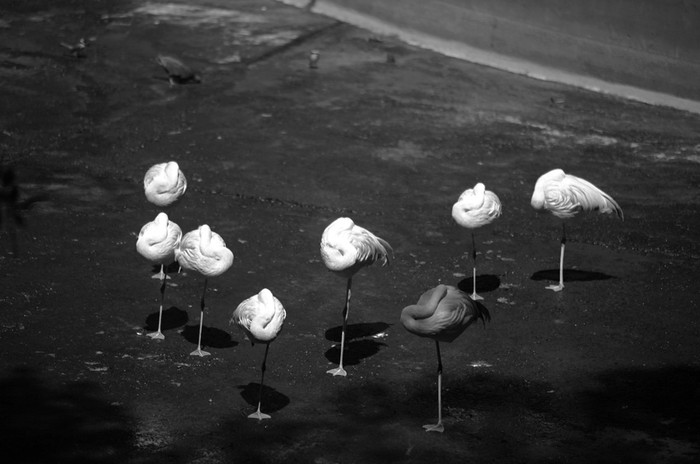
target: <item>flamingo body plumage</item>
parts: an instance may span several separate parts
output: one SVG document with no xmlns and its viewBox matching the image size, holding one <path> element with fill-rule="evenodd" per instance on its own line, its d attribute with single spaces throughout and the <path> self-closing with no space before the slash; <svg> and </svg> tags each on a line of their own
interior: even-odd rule
<svg viewBox="0 0 700 464">
<path fill-rule="evenodd" d="M 376 262 L 384 266 L 390 262 L 390 255 L 393 251 L 388 242 L 362 227 L 356 225 L 350 218 L 342 217 L 337 219 L 327 226 L 322 235 L 320 246 L 322 259 L 326 267 L 335 274 L 347 279 L 346 300 L 343 312 L 343 326 L 341 334 L 340 363 L 338 368 L 331 369 L 327 372 L 335 376 L 347 376 L 343 366 L 343 360 L 345 336 L 350 304 L 352 278 L 359 270 Z"/>
<path fill-rule="evenodd" d="M 202 350 L 201 345 L 205 300 L 208 278 L 218 276 L 222 274 L 231 267 L 235 256 L 227 247 L 221 236 L 212 230 L 208 225 L 204 224 L 184 235 L 175 253 L 175 257 L 182 268 L 195 271 L 204 276 L 204 285 L 200 305 L 200 318 L 198 348 L 190 355 L 206 356 L 211 354 Z"/>
<path fill-rule="evenodd" d="M 484 322 L 490 321 L 490 314 L 486 308 L 474 302 L 467 294 L 452 286 L 441 284 L 423 293 L 416 304 L 405 307 L 401 313 L 401 323 L 409 333 L 435 340 L 438 360 L 438 423 L 422 426 L 428 431 L 443 432 L 441 391 L 442 381 L 442 367 L 439 342 L 452 342 L 468 328 L 471 324 L 480 319 Z"/>
<path fill-rule="evenodd" d="M 185 193 L 187 186 L 187 181 L 177 162 L 173 161 L 156 164 L 150 167 L 147 171 L 144 177 L 144 189 L 145 195 L 148 201 L 158 206 L 163 207 L 171 205 L 176 201 Z"/>
<path fill-rule="evenodd" d="M 280 333 L 286 316 L 286 312 L 281 302 L 265 287 L 259 293 L 248 298 L 239 304 L 232 314 L 231 322 L 243 330 L 252 344 L 257 343 L 265 343 L 266 347 L 262 365 L 258 407 L 256 411 L 247 417 L 260 420 L 268 419 L 272 416 L 261 412 L 261 404 L 266 363 L 270 344 Z"/>
<path fill-rule="evenodd" d="M 474 234 L 474 229 L 482 227 L 490 224 L 501 215 L 502 207 L 500 200 L 495 193 L 486 189 L 484 183 L 477 183 L 474 187 L 466 190 L 462 193 L 452 207 L 452 216 L 459 226 L 472 230 L 472 255 L 474 263 L 473 270 L 473 290 L 471 298 L 475 300 L 482 300 L 483 298 L 476 293 L 476 250 Z"/>
<path fill-rule="evenodd" d="M 590 182 L 586 180 L 570 174 L 566 174 L 562 169 L 554 169 L 539 177 L 535 185 L 531 200 L 531 206 L 538 211 L 548 211 L 558 218 L 564 220 L 572 218 L 583 212 L 596 211 L 607 214 L 615 213 L 620 219 L 624 220 L 624 214 L 618 203 L 609 195 Z M 559 283 L 545 288 L 558 292 L 564 289 L 563 267 L 566 237 L 565 223 L 562 221 L 562 231 L 559 272 Z"/>
</svg>

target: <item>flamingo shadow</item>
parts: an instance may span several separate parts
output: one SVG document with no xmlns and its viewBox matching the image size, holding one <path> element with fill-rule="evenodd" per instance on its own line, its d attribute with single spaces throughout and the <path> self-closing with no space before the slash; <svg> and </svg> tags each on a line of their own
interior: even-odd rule
<svg viewBox="0 0 700 464">
<path fill-rule="evenodd" d="M 280 410 L 287 406 L 290 402 L 289 397 L 279 392 L 275 389 L 266 385 L 263 385 L 262 390 L 262 410 L 267 413 L 275 412 Z M 256 382 L 252 382 L 246 385 L 241 385 L 237 386 L 241 391 L 241 397 L 249 404 L 254 407 L 257 407 L 260 396 L 260 384 Z"/>
<path fill-rule="evenodd" d="M 361 360 L 372 356 L 378 353 L 381 348 L 382 347 L 387 345 L 372 339 L 361 339 L 348 342 L 346 341 L 345 347 L 344 360 L 344 365 L 355 365 L 359 364 Z M 340 345 L 338 344 L 326 351 L 325 356 L 329 361 L 335 364 L 338 364 L 340 360 Z"/>
<path fill-rule="evenodd" d="M 161 328 L 163 331 L 177 328 L 185 325 L 189 320 L 187 312 L 172 305 L 170 308 L 164 310 L 162 315 Z M 154 312 L 147 316 L 146 321 L 145 330 L 149 331 L 153 331 L 157 330 L 158 326 L 159 312 Z"/>
<path fill-rule="evenodd" d="M 569 269 L 564 269 L 563 273 L 564 281 L 583 281 L 606 280 L 616 277 L 604 273 L 593 271 L 588 271 Z M 559 269 L 549 269 L 535 272 L 530 278 L 535 281 L 547 280 L 557 282 L 559 281 Z"/>
<path fill-rule="evenodd" d="M 500 286 L 500 278 L 495 275 L 487 274 L 485 275 L 477 275 L 476 284 L 476 292 L 479 293 L 496 291 Z M 463 292 L 471 294 L 474 290 L 473 281 L 473 277 L 469 277 L 461 280 L 458 284 L 458 288 Z"/>
<path fill-rule="evenodd" d="M 346 328 L 346 340 L 352 340 L 360 338 L 370 337 L 381 333 L 388 329 L 391 325 L 384 322 L 374 322 L 370 323 L 349 324 Z M 342 326 L 338 326 L 326 330 L 325 335 L 327 340 L 335 342 L 341 342 Z"/>
<path fill-rule="evenodd" d="M 220 348 L 228 348 L 237 346 L 238 342 L 234 341 L 229 333 L 220 329 L 204 326 L 202 329 L 202 334 L 201 343 L 203 347 Z M 199 324 L 193 325 L 186 325 L 182 332 L 182 335 L 187 341 L 196 345 L 199 339 Z"/>
</svg>

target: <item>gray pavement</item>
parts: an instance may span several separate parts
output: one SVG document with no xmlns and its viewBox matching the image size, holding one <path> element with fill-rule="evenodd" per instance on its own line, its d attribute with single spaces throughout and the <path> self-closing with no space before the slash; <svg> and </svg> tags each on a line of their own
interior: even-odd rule
<svg viewBox="0 0 700 464">
<path fill-rule="evenodd" d="M 700 337 L 697 313 L 700 133 L 699 116 L 516 76 L 442 56 L 271 1 L 61 2 L 0 2 L 0 161 L 16 171 L 22 199 L 42 199 L 25 212 L 13 255 L 7 229 L 0 236 L 0 406 L 3 416 L 1 453 L 18 455 L 14 462 L 297 462 L 330 463 L 447 462 L 693 462 L 699 453 Z M 190 182 L 184 198 L 166 213 L 187 232 L 206 222 L 224 238 L 236 257 L 230 271 L 210 281 L 203 339 L 211 358 L 189 357 L 197 342 L 201 277 L 188 273 L 174 274 L 166 290 L 165 341 L 145 337 L 156 325 L 159 294 L 152 267 L 135 252 L 136 233 L 159 212 L 143 197 L 142 178 L 149 165 L 177 159 Z M 399 323 L 400 310 L 439 282 L 470 290 L 469 236 L 450 217 L 451 206 L 462 191 L 480 181 L 500 196 L 504 215 L 488 230 L 478 231 L 480 292 L 493 319 L 486 327 L 474 326 L 443 349 L 445 434 L 428 434 L 420 427 L 436 416 L 435 345 L 406 332 Z M 390 242 L 396 254 L 390 267 L 365 269 L 354 279 L 346 379 L 324 374 L 335 363 L 345 283 L 327 271 L 319 257 L 319 240 L 324 227 L 338 216 L 348 216 Z M 612 195 L 623 208 L 626 220 L 591 214 L 567 225 L 566 289 L 557 295 L 543 288 L 557 276 L 560 225 L 552 218 L 535 213 L 528 202 L 537 177 L 555 166 L 588 179 Z M 264 287 L 270 288 L 288 309 L 285 329 L 269 350 L 264 407 L 273 419 L 259 423 L 246 418 L 255 408 L 263 346 L 252 346 L 228 322 L 235 306 Z M 177 55 L 202 73 L 201 85 L 171 86 L 153 58 L 159 53 Z M 58 42 L 74 43 L 82 36 L 90 43 L 84 58 L 72 57 Z M 308 68 L 309 51 L 320 50 L 318 69 Z"/>
</svg>

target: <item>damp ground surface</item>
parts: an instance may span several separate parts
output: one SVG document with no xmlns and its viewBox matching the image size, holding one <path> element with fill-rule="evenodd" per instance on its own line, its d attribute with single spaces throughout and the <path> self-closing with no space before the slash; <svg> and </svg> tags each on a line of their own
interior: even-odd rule
<svg viewBox="0 0 700 464">
<path fill-rule="evenodd" d="M 0 361 L 1 455 L 15 455 L 14 462 L 173 463 L 421 463 L 425 462 L 572 463 L 691 463 L 700 459 L 700 348 L 698 272 L 700 215 L 700 117 L 525 78 L 451 59 L 271 1 L 200 1 L 169 3 L 114 1 L 1 2 L 0 7 L 0 161 L 16 172 L 25 225 L 15 231 L 6 217 L 0 237 Z M 189 356 L 197 344 L 202 277 L 172 268 L 166 291 L 162 342 L 145 336 L 156 328 L 160 292 L 154 269 L 134 250 L 138 231 L 160 211 L 143 197 L 142 177 L 149 165 L 176 159 L 190 182 L 185 197 L 165 212 L 187 232 L 205 223 L 225 239 L 236 260 L 226 273 L 209 281 L 202 338 L 210 357 Z M 444 434 L 427 433 L 420 427 L 437 419 L 435 343 L 407 333 L 398 321 L 402 309 L 439 282 L 471 291 L 471 237 L 450 218 L 451 207 L 461 192 L 480 181 L 500 196 L 504 213 L 491 227 L 476 232 L 478 289 L 493 320 L 484 326 L 476 323 L 452 344 L 442 344 Z M 346 358 L 347 378 L 332 377 L 324 372 L 337 364 L 345 281 L 326 271 L 318 250 L 323 228 L 344 215 L 389 241 L 396 255 L 390 266 L 364 269 L 354 279 Z M 568 222 L 564 291 L 557 294 L 543 288 L 557 279 L 561 223 L 530 208 L 531 191 L 539 175 L 556 167 L 588 179 L 612 195 L 624 209 L 625 220 L 595 213 Z M 268 357 L 262 410 L 273 418 L 259 423 L 246 417 L 255 409 L 264 346 L 252 346 L 229 322 L 234 307 L 267 286 L 286 306 L 287 320 Z M 202 73 L 202 84 L 172 86 L 154 60 L 158 53 L 178 56 Z M 89 43 L 84 57 L 74 57 L 59 42 L 75 43 L 82 37 Z M 309 52 L 319 50 L 318 68 L 309 68 Z"/>
</svg>

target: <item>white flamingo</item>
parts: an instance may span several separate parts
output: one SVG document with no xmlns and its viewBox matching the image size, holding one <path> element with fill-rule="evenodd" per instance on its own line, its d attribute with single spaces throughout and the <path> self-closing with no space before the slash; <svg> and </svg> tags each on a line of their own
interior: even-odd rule
<svg viewBox="0 0 700 464">
<path fill-rule="evenodd" d="M 348 316 L 350 305 L 352 277 L 362 268 L 378 261 L 383 266 L 389 263 L 389 254 L 393 251 L 389 243 L 363 228 L 354 224 L 350 218 L 342 217 L 332 222 L 323 232 L 320 245 L 320 251 L 324 263 L 329 270 L 342 277 L 347 279 L 346 298 L 343 314 L 343 325 L 342 329 L 339 367 L 326 371 L 334 376 L 346 376 L 347 374 L 343 367 L 343 360 L 345 336 Z"/>
<path fill-rule="evenodd" d="M 435 340 L 438 362 L 438 423 L 424 425 L 425 431 L 443 432 L 441 391 L 442 383 L 442 366 L 439 342 L 451 342 L 464 332 L 472 323 L 480 319 L 485 322 L 490 320 L 490 314 L 486 308 L 474 302 L 467 294 L 452 286 L 440 285 L 423 293 L 416 304 L 405 307 L 402 311 L 400 320 L 403 326 L 410 332 L 421 337 L 426 337 Z"/>
<path fill-rule="evenodd" d="M 491 191 L 486 190 L 484 183 L 477 183 L 473 188 L 465 190 L 459 197 L 457 201 L 452 208 L 452 216 L 457 223 L 461 226 L 471 230 L 472 246 L 473 251 L 472 255 L 474 264 L 473 267 L 473 291 L 471 298 L 475 300 L 482 300 L 483 298 L 476 293 L 476 250 L 474 234 L 474 229 L 490 224 L 492 222 L 501 215 L 501 203 L 497 195 Z"/>
<path fill-rule="evenodd" d="M 286 312 L 282 304 L 268 289 L 264 288 L 257 294 L 241 302 L 232 315 L 231 322 L 243 330 L 252 344 L 257 343 L 265 343 L 266 347 L 262 365 L 262 369 L 257 411 L 247 417 L 260 420 L 268 419 L 272 416 L 261 412 L 261 406 L 264 377 L 266 369 L 266 362 L 270 344 L 277 336 L 281 330 L 286 316 Z"/>
<path fill-rule="evenodd" d="M 175 260 L 175 251 L 179 246 L 182 236 L 181 228 L 175 223 L 170 221 L 166 213 L 160 212 L 153 221 L 146 223 L 141 229 L 139 233 L 136 245 L 136 249 L 141 255 L 152 263 L 157 265 L 160 264 L 160 272 L 152 277 L 161 279 L 161 296 L 159 314 L 158 328 L 156 332 L 147 334 L 154 339 L 164 339 L 161 329 L 164 297 L 167 275 L 166 266 Z"/>
<path fill-rule="evenodd" d="M 144 177 L 144 189 L 147 200 L 155 205 L 163 207 L 170 205 L 179 199 L 185 193 L 187 186 L 187 181 L 177 162 L 173 161 L 156 164 L 150 167 L 147 171 Z"/>
<path fill-rule="evenodd" d="M 234 258 L 233 254 L 219 234 L 212 231 L 206 224 L 185 234 L 182 239 L 180 245 L 175 252 L 175 257 L 182 268 L 195 271 L 204 276 L 204 282 L 203 291 L 200 303 L 200 319 L 198 347 L 191 355 L 206 356 L 212 354 L 201 349 L 201 343 L 206 290 L 209 277 L 219 276 L 231 267 Z"/>
<path fill-rule="evenodd" d="M 597 211 L 608 214 L 613 212 L 624 221 L 624 216 L 621 208 L 613 198 L 588 181 L 566 173 L 560 169 L 554 169 L 539 177 L 536 183 L 531 200 L 531 204 L 534 209 L 540 211 L 548 211 L 562 220 L 572 218 L 582 211 Z M 559 284 L 545 287 L 557 292 L 564 288 L 563 275 L 563 267 L 566 238 L 565 222 L 562 222 L 562 231 L 559 276 Z"/>
</svg>

